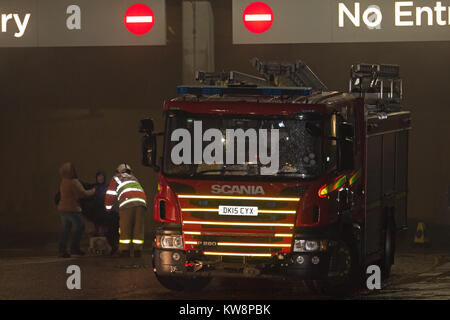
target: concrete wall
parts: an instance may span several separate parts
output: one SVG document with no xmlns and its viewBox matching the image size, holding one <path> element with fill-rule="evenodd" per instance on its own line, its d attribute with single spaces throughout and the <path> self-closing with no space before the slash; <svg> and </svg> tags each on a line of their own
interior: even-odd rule
<svg viewBox="0 0 450 320">
<path fill-rule="evenodd" d="M 162 129 L 162 105 L 164 100 L 175 95 L 175 88 L 181 81 L 181 3 L 176 0 L 167 0 L 168 46 L 154 47 L 97 47 L 63 48 L 0 48 L 0 141 L 2 177 L 3 182 L 0 188 L 0 229 L 1 239 L 8 235 L 58 231 L 61 226 L 52 200 L 59 186 L 58 168 L 64 161 L 72 161 L 76 166 L 80 179 L 93 183 L 96 170 L 103 169 L 110 175 L 119 163 L 126 161 L 136 169 L 137 176 L 141 179 L 149 197 L 153 195 L 156 185 L 156 177 L 153 170 L 140 166 L 140 135 L 137 131 L 139 120 L 150 115 L 155 118 L 157 129 Z M 153 219 L 149 213 L 147 223 Z"/>
<path fill-rule="evenodd" d="M 184 84 L 190 84 L 195 83 L 195 74 L 197 70 L 206 71 L 214 71 L 214 25 L 213 14 L 210 1 L 203 0 L 201 1 L 183 1 L 182 11 L 183 17 L 183 66 L 182 79 Z"/>
<path fill-rule="evenodd" d="M 156 176 L 152 170 L 139 165 L 139 150 L 140 138 L 137 129 L 139 119 L 149 115 L 155 118 L 157 129 L 162 129 L 161 110 L 163 100 L 173 96 L 175 87 L 182 79 L 181 1 L 167 0 L 168 45 L 163 47 L 31 48 L 0 49 L 0 140 L 2 179 L 0 190 L 0 239 L 10 234 L 14 235 L 33 232 L 55 232 L 59 230 L 59 222 L 53 202 L 59 181 L 57 170 L 61 163 L 69 160 L 75 163 L 81 179 L 91 182 L 97 169 L 105 169 L 110 175 L 118 163 L 126 161 L 135 167 L 137 175 L 144 183 L 148 196 L 152 199 L 156 184 Z M 444 212 L 450 176 L 448 119 L 450 115 L 450 96 L 448 92 L 450 65 L 450 42 L 408 43 L 270 45 L 232 45 L 231 28 L 231 1 L 227 0 L 212 0 L 215 23 L 215 70 L 237 70 L 253 73 L 248 60 L 255 56 L 265 59 L 293 61 L 302 58 L 331 89 L 347 90 L 349 65 L 357 62 L 400 63 L 405 81 L 405 103 L 413 113 L 413 127 L 410 149 L 410 216 L 450 224 L 449 214 Z M 154 227 L 150 209 L 146 226 Z"/>
</svg>

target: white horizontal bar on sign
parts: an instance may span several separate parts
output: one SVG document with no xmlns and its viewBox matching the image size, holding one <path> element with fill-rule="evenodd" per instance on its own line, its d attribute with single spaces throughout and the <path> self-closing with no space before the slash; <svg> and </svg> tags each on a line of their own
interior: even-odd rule
<svg viewBox="0 0 450 320">
<path fill-rule="evenodd" d="M 245 21 L 271 21 L 272 19 L 272 15 L 270 14 L 246 14 L 245 17 Z"/>
<path fill-rule="evenodd" d="M 126 18 L 126 22 L 129 23 L 150 23 L 153 21 L 153 17 L 151 16 L 127 16 Z"/>
</svg>

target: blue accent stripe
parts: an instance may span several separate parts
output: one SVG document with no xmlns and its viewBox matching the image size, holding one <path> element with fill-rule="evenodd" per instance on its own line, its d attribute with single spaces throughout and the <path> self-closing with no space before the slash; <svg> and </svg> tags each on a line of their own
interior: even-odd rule
<svg viewBox="0 0 450 320">
<path fill-rule="evenodd" d="M 239 94 L 244 95 L 255 95 L 278 96 L 307 96 L 311 94 L 311 88 L 303 87 L 230 87 L 208 86 L 177 86 L 177 94 L 209 95 Z"/>
</svg>

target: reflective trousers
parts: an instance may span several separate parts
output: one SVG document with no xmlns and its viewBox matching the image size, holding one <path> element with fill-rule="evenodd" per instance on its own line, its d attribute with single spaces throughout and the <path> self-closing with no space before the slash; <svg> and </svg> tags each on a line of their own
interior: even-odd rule
<svg viewBox="0 0 450 320">
<path fill-rule="evenodd" d="M 142 206 L 137 206 L 135 207 L 127 208 L 123 208 L 119 209 L 120 223 L 120 229 L 119 250 L 122 251 L 130 250 L 133 245 L 134 250 L 142 250 L 144 241 L 144 221 L 146 208 Z"/>
</svg>

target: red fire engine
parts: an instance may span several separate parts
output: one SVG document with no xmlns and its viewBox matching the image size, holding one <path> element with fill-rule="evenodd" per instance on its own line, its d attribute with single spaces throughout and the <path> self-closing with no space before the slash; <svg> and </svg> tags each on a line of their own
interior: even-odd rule
<svg viewBox="0 0 450 320">
<path fill-rule="evenodd" d="M 302 279 L 313 290 L 334 286 L 348 286 L 363 273 L 368 265 L 377 264 L 387 277 L 394 262 L 396 232 L 406 228 L 407 210 L 408 135 L 410 127 L 410 113 L 401 107 L 402 87 L 398 66 L 363 64 L 351 66 L 350 93 L 330 91 L 301 60 L 294 64 L 254 61 L 261 78 L 237 72 L 223 73 L 198 73 L 199 86 L 178 86 L 179 97 L 164 103 L 165 129 L 163 133 L 154 133 L 152 119 L 140 120 L 143 136 L 142 163 L 158 171 L 158 186 L 154 201 L 154 219 L 160 223 L 156 234 L 153 251 L 154 272 L 162 285 L 173 290 L 190 290 L 202 288 L 214 277 L 240 277 Z M 214 134 L 208 136 L 207 131 L 223 133 L 219 142 L 228 147 L 231 139 L 240 138 L 227 134 L 230 129 L 242 129 L 245 159 L 239 162 L 231 156 L 231 162 L 202 160 L 202 153 L 213 140 Z M 250 139 L 252 129 L 267 132 L 276 129 L 279 134 L 266 137 L 266 145 L 278 141 L 278 168 L 270 171 L 260 152 L 253 156 L 249 151 L 253 147 L 260 151 L 263 145 Z M 180 137 L 187 133 L 195 138 L 183 142 L 186 149 L 180 152 Z M 164 139 L 162 154 L 157 158 L 157 135 Z M 220 159 L 220 149 L 210 154 Z"/>
</svg>

